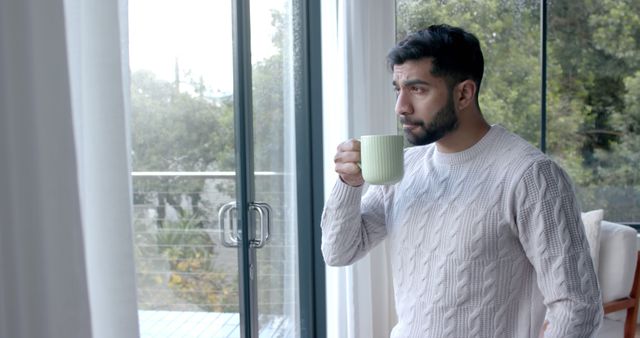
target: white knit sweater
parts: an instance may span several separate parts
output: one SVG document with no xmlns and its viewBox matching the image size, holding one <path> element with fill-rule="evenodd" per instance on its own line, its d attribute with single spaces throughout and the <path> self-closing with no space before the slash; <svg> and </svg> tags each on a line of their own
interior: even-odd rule
<svg viewBox="0 0 640 338">
<path fill-rule="evenodd" d="M 479 142 L 465 151 L 447 154 L 438 152 L 434 145 L 413 147 L 405 150 L 405 176 L 401 182 L 388 186 L 371 186 L 362 198 L 363 187 L 351 187 L 338 180 L 326 204 L 322 219 L 322 251 L 327 264 L 336 266 L 352 264 L 387 237 L 390 245 L 396 307 L 399 321 L 390 337 L 506 337 L 513 338 L 538 337 L 546 313 L 550 325 L 544 335 L 548 337 L 593 337 L 603 316 L 599 289 L 572 184 L 566 173 L 556 164 L 530 144 L 499 126 L 494 126 Z"/>
</svg>

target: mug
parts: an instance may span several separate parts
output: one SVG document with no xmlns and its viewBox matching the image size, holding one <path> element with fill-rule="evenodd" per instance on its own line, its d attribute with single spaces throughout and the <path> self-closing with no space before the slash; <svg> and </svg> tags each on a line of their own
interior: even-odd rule
<svg viewBox="0 0 640 338">
<path fill-rule="evenodd" d="M 404 172 L 404 135 L 365 135 L 360 138 L 361 144 L 361 161 L 360 165 L 365 182 L 375 185 L 386 185 L 396 183 L 402 179 Z"/>
</svg>

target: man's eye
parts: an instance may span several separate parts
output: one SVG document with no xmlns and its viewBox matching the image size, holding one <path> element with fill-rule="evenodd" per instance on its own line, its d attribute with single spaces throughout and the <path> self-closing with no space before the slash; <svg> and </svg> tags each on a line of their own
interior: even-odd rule
<svg viewBox="0 0 640 338">
<path fill-rule="evenodd" d="M 411 87 L 411 92 L 419 94 L 424 92 L 425 91 L 424 88 L 418 87 Z"/>
</svg>

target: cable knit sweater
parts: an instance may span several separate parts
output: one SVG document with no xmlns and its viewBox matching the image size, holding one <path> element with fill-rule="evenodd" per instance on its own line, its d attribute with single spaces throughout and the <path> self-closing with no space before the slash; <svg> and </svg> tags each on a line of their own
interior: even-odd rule
<svg viewBox="0 0 640 338">
<path fill-rule="evenodd" d="M 550 324 L 545 333 L 546 337 L 594 337 L 603 315 L 599 289 L 572 184 L 564 171 L 536 148 L 499 126 L 493 126 L 481 140 L 469 149 L 456 153 L 439 153 L 434 145 L 412 147 L 405 151 L 405 176 L 401 182 L 387 186 L 371 186 L 363 197 L 363 187 L 351 187 L 338 180 L 326 204 L 322 219 L 322 251 L 327 264 L 336 266 L 352 264 L 385 238 L 389 241 L 398 322 L 390 337 L 506 337 L 513 338 L 538 337 L 545 315 Z"/>
</svg>

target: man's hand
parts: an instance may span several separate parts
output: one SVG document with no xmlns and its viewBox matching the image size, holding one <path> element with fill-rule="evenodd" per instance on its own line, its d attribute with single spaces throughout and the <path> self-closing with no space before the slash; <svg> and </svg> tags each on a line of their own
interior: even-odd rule
<svg viewBox="0 0 640 338">
<path fill-rule="evenodd" d="M 335 170 L 340 176 L 341 180 L 348 185 L 355 187 L 362 185 L 364 182 L 359 164 L 360 160 L 360 141 L 356 139 L 351 139 L 340 144 L 337 149 L 337 152 L 334 158 Z"/>
</svg>

